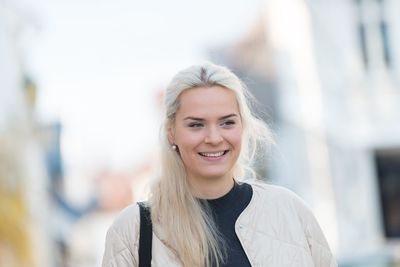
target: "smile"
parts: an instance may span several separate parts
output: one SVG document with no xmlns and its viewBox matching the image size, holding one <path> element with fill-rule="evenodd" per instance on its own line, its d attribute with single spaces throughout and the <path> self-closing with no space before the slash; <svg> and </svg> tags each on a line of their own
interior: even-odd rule
<svg viewBox="0 0 400 267">
<path fill-rule="evenodd" d="M 199 152 L 198 154 L 204 157 L 211 158 L 218 158 L 228 153 L 229 150 L 223 150 L 225 151 L 215 152 Z"/>
</svg>

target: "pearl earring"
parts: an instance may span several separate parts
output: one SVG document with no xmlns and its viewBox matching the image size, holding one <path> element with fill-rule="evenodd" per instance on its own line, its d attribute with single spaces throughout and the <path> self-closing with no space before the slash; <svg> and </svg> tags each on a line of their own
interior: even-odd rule
<svg viewBox="0 0 400 267">
<path fill-rule="evenodd" d="M 172 147 L 172 149 L 176 151 L 177 150 L 177 146 L 174 144 L 170 147 Z"/>
</svg>

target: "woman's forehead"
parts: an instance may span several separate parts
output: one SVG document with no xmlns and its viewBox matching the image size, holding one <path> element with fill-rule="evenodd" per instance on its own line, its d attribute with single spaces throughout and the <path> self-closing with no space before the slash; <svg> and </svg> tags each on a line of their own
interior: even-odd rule
<svg viewBox="0 0 400 267">
<path fill-rule="evenodd" d="M 180 104 L 179 111 L 182 113 L 205 113 L 207 114 L 211 112 L 223 113 L 230 112 L 229 113 L 234 113 L 239 111 L 236 97 L 235 92 L 231 90 L 220 86 L 215 86 L 211 87 L 200 87 L 186 90 L 180 95 L 179 100 Z"/>
</svg>

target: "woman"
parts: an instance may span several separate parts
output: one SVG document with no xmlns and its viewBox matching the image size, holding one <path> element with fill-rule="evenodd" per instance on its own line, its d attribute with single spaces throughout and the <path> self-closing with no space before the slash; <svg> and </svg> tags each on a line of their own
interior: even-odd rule
<svg viewBox="0 0 400 267">
<path fill-rule="evenodd" d="M 241 81 L 227 68 L 208 63 L 190 67 L 178 73 L 167 88 L 165 98 L 165 119 L 162 131 L 161 158 L 161 174 L 151 187 L 151 194 L 148 201 L 153 225 L 152 250 L 152 266 L 257 266 L 280 267 L 286 266 L 307 267 L 331 267 L 336 265 L 324 236 L 312 214 L 299 198 L 291 192 L 280 187 L 250 181 L 242 182 L 251 172 L 250 165 L 258 145 L 271 141 L 269 129 L 264 123 L 253 115 L 248 104 L 249 98 Z M 140 218 L 138 205 L 132 204 L 121 213 L 107 233 L 106 246 L 102 267 L 119 267 L 138 266 L 138 253 Z"/>
</svg>

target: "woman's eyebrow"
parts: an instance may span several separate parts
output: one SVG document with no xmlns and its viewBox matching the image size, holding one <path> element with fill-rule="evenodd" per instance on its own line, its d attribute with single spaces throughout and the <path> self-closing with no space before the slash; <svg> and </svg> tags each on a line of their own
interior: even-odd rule
<svg viewBox="0 0 400 267">
<path fill-rule="evenodd" d="M 227 115 L 220 118 L 218 119 L 220 120 L 229 119 L 227 118 L 233 117 L 237 117 L 237 114 L 233 113 L 228 115 Z"/>
<path fill-rule="evenodd" d="M 183 119 L 185 120 L 190 120 L 201 121 L 205 121 L 205 119 L 191 116 L 188 116 Z M 237 117 L 238 115 L 233 113 L 232 114 L 226 115 L 219 118 L 219 120 L 222 120 L 233 117 Z"/>
<path fill-rule="evenodd" d="M 190 116 L 186 117 L 185 116 L 184 120 L 191 120 L 200 121 L 204 121 L 204 119 Z"/>
</svg>

